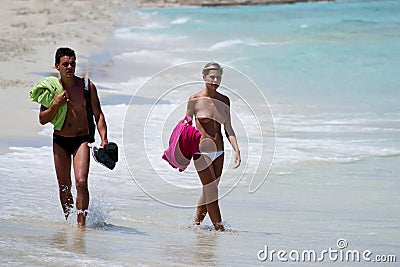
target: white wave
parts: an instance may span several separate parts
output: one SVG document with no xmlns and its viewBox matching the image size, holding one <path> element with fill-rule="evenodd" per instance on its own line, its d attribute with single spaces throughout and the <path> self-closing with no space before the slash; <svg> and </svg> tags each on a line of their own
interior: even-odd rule
<svg viewBox="0 0 400 267">
<path fill-rule="evenodd" d="M 100 92 L 101 91 L 111 93 L 130 93 L 130 94 L 134 93 L 135 89 L 140 87 L 149 77 L 145 77 L 140 76 L 136 77 L 133 77 L 127 81 L 125 82 L 97 82 L 96 85 Z"/>
<path fill-rule="evenodd" d="M 160 34 L 145 32 L 147 33 L 129 32 L 115 32 L 115 35 L 114 35 L 116 39 L 127 40 L 143 41 L 147 45 L 143 47 L 147 47 L 149 45 L 154 46 L 154 43 L 164 45 L 169 42 L 174 42 L 172 41 L 178 42 L 187 39 L 187 36 L 181 35 L 183 36 L 172 36 L 165 34 Z"/>
<path fill-rule="evenodd" d="M 142 30 L 161 29 L 170 27 L 170 23 L 166 20 L 160 18 L 157 12 L 149 12 L 151 13 L 145 12 L 133 11 L 128 14 L 125 14 L 122 20 L 124 23 L 124 25 L 130 25 L 128 26 L 119 28 L 115 31 L 119 34 L 123 34 L 131 32 L 133 30 Z"/>
<path fill-rule="evenodd" d="M 183 24 L 187 23 L 190 19 L 186 17 L 180 17 L 182 18 L 178 18 L 172 21 L 171 20 L 171 24 L 176 25 Z"/>
<path fill-rule="evenodd" d="M 380 157 L 391 157 L 400 156 L 400 148 L 386 146 L 385 144 L 375 144 L 368 140 L 355 140 L 329 139 L 323 138 L 319 139 L 315 138 L 306 139 L 302 138 L 297 138 L 277 137 L 277 147 L 275 164 L 284 165 L 289 163 L 308 162 L 332 162 L 347 163 L 369 158 Z"/>
<path fill-rule="evenodd" d="M 119 36 L 121 35 L 128 34 L 133 31 L 136 30 L 146 30 L 161 29 L 165 29 L 170 27 L 170 25 L 159 22 L 149 22 L 142 25 L 137 25 L 124 28 L 120 28 L 115 31 L 115 34 Z"/>
<path fill-rule="evenodd" d="M 115 60 L 119 60 L 135 62 L 137 64 L 141 63 L 148 64 L 152 62 L 156 62 L 158 64 L 166 65 L 168 66 L 173 65 L 180 64 L 188 61 L 183 58 L 175 57 L 177 56 L 172 55 L 170 51 L 166 50 L 152 49 L 141 49 L 143 50 L 125 52 L 115 56 Z"/>
<path fill-rule="evenodd" d="M 275 121 L 280 131 L 289 132 L 325 133 L 345 133 L 343 132 L 352 133 L 400 133 L 399 120 L 395 118 L 395 115 L 384 119 L 378 118 L 380 119 L 369 118 L 369 114 L 321 114 L 317 116 L 307 115 L 298 115 L 276 116 Z"/>
<path fill-rule="evenodd" d="M 231 40 L 226 40 L 218 42 L 213 45 L 207 49 L 205 50 L 209 51 L 213 51 L 222 49 L 238 45 L 255 46 L 275 46 L 287 44 L 287 42 L 261 42 L 252 40 L 246 41 L 238 39 L 229 39 Z"/>
<path fill-rule="evenodd" d="M 144 49 L 140 50 L 124 52 L 114 57 L 118 59 L 129 57 L 145 57 L 147 58 L 154 55 L 154 53 L 156 53 L 159 51 L 154 51 Z"/>
<path fill-rule="evenodd" d="M 307 24 L 301 24 L 300 27 L 302 29 L 308 28 L 310 26 Z"/>
</svg>

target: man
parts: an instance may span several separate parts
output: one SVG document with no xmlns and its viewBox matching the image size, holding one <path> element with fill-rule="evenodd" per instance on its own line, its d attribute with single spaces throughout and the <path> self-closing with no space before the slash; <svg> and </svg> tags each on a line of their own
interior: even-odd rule
<svg viewBox="0 0 400 267">
<path fill-rule="evenodd" d="M 78 228 L 84 230 L 85 226 L 87 211 L 89 204 L 88 177 L 90 156 L 90 150 L 88 146 L 88 141 L 90 141 L 89 130 L 89 120 L 86 107 L 86 100 L 84 94 L 84 80 L 75 75 L 76 61 L 76 56 L 74 51 L 69 48 L 60 48 L 56 51 L 55 60 L 55 68 L 59 71 L 60 77 L 59 82 L 62 88 L 61 94 L 54 90 L 54 101 L 51 106 L 47 107 L 41 105 L 39 116 L 40 123 L 44 125 L 54 119 L 58 110 L 66 104 L 66 114 L 61 129 L 54 129 L 53 138 L 53 152 L 55 168 L 58 181 L 60 200 L 66 219 L 67 219 L 73 207 L 73 197 L 71 193 L 71 163 L 73 164 L 77 194 L 76 199 L 77 220 Z M 90 82 L 89 86 L 91 107 L 97 125 L 97 129 L 101 138 L 101 147 L 108 143 L 107 134 L 107 128 L 105 118 L 101 108 L 95 85 Z"/>
</svg>

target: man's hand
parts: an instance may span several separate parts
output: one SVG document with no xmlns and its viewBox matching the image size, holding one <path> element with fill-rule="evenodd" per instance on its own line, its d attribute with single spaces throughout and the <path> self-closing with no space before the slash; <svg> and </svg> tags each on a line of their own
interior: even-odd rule
<svg viewBox="0 0 400 267">
<path fill-rule="evenodd" d="M 69 100 L 66 95 L 66 90 L 63 90 L 59 95 L 56 89 L 55 91 L 54 94 L 54 101 L 53 105 L 54 105 L 58 107 L 63 105 L 69 101 Z"/>
</svg>

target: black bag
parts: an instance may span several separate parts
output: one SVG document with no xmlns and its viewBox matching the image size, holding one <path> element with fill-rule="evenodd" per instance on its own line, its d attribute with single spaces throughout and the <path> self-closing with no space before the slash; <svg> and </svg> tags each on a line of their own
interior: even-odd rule
<svg viewBox="0 0 400 267">
<path fill-rule="evenodd" d="M 95 128 L 94 117 L 92 108 L 91 103 L 91 96 L 90 85 L 90 81 L 86 76 L 84 79 L 84 96 L 86 100 L 86 106 L 88 123 L 89 131 L 89 138 L 88 142 L 91 143 L 95 142 L 95 137 L 94 139 L 95 133 Z"/>
</svg>

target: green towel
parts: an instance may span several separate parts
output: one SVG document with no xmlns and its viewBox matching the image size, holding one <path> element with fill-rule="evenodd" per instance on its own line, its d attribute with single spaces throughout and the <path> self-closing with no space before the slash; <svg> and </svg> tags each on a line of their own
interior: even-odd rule
<svg viewBox="0 0 400 267">
<path fill-rule="evenodd" d="M 56 88 L 59 95 L 62 91 L 62 87 L 57 77 L 47 77 L 40 80 L 30 91 L 29 96 L 30 100 L 38 103 L 48 108 L 53 104 L 54 100 L 54 92 Z M 61 130 L 64 123 L 67 111 L 67 104 L 62 105 L 64 106 L 59 107 L 56 114 L 51 122 L 54 126 L 54 130 Z"/>
</svg>

